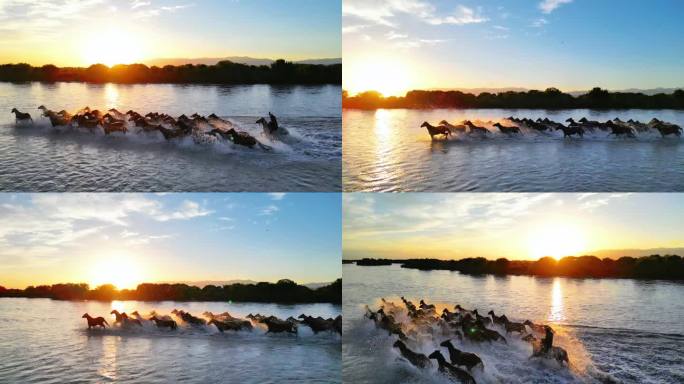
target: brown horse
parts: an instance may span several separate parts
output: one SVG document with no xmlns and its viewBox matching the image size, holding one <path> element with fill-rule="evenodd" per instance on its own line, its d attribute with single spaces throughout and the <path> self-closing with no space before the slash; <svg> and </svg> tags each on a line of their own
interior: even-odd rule
<svg viewBox="0 0 684 384">
<path fill-rule="evenodd" d="M 239 331 L 243 329 L 252 330 L 253 328 L 252 324 L 248 321 L 244 320 L 234 319 L 225 319 L 222 321 L 215 319 L 210 320 L 207 325 L 215 325 L 222 334 L 226 329 L 227 330 Z"/>
<path fill-rule="evenodd" d="M 481 135 L 485 135 L 489 133 L 490 132 L 486 128 L 477 126 L 473 124 L 470 120 L 468 120 L 463 123 L 470 129 L 469 133 L 471 134 L 476 133 Z"/>
<path fill-rule="evenodd" d="M 155 322 L 156 326 L 159 328 L 169 328 L 173 330 L 177 329 L 177 325 L 176 321 L 172 320 L 166 320 L 160 319 L 155 316 L 153 316 L 148 320 Z"/>
<path fill-rule="evenodd" d="M 447 127 L 442 125 L 438 126 L 433 126 L 426 121 L 421 124 L 421 127 L 425 127 L 427 130 L 432 139 L 434 140 L 434 137 L 438 135 L 442 135 L 446 138 L 451 135 L 451 131 Z"/>
<path fill-rule="evenodd" d="M 297 324 L 292 322 L 281 320 L 273 316 L 271 316 L 264 319 L 262 323 L 266 325 L 268 329 L 266 333 L 279 333 L 283 332 L 292 333 L 296 335 L 298 333 Z"/>
<path fill-rule="evenodd" d="M 81 317 L 87 319 L 88 327 L 89 330 L 93 327 L 102 326 L 100 327 L 104 328 L 109 325 L 106 320 L 102 317 L 98 317 L 94 318 L 92 317 L 87 313 L 86 313 Z"/>
<path fill-rule="evenodd" d="M 666 124 L 661 122 L 659 123 L 654 125 L 654 128 L 658 130 L 662 137 L 664 137 L 672 134 L 678 136 L 676 137 L 681 137 L 682 132 L 682 128 L 677 125 L 673 124 Z"/>
</svg>

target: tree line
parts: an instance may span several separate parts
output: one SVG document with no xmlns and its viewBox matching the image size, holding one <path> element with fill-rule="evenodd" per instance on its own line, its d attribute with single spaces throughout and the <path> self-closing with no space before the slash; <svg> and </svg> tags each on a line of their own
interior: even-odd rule
<svg viewBox="0 0 684 384">
<path fill-rule="evenodd" d="M 360 266 L 368 266 L 398 264 L 403 268 L 407 268 L 423 270 L 448 270 L 473 275 L 491 274 L 498 275 L 526 275 L 548 277 L 599 278 L 626 278 L 684 280 L 684 258 L 677 255 L 653 255 L 639 258 L 631 257 L 621 257 L 617 259 L 605 258 L 601 259 L 595 256 L 570 256 L 557 260 L 551 257 L 543 257 L 536 261 L 524 260 L 510 260 L 503 258 L 492 260 L 481 257 L 456 260 L 426 259 L 408 259 L 404 260 L 382 259 L 365 259 L 357 260 L 356 264 Z"/>
<path fill-rule="evenodd" d="M 255 66 L 236 63 L 229 61 L 220 61 L 216 65 L 192 64 L 177 66 L 168 65 L 161 67 L 154 66 L 150 67 L 143 64 L 122 64 L 111 67 L 101 64 L 95 64 L 86 68 L 78 67 L 67 67 L 61 68 L 51 64 L 38 67 L 34 67 L 26 63 L 0 65 L 0 81 L 15 82 L 37 81 L 48 82 L 127 83 L 190 83 L 225 84 L 341 84 L 342 76 L 342 64 L 325 65 L 293 63 L 280 59 L 269 65 Z"/>
<path fill-rule="evenodd" d="M 597 87 L 586 93 L 576 96 L 562 92 L 555 88 L 549 88 L 543 91 L 531 90 L 524 92 L 517 92 L 513 91 L 494 93 L 483 92 L 478 95 L 458 91 L 416 90 L 408 92 L 404 97 L 384 97 L 378 91 L 367 91 L 351 97 L 343 90 L 343 108 L 356 109 L 404 108 L 413 109 L 454 108 L 491 108 L 520 109 L 573 109 L 577 108 L 586 109 L 684 109 L 684 90 L 679 89 L 670 94 L 661 93 L 653 95 L 647 95 L 642 93 L 622 92 L 612 92 Z"/>
<path fill-rule="evenodd" d="M 10 289 L 0 286 L 0 297 L 48 298 L 58 300 L 98 300 L 102 301 L 121 300 L 154 301 L 225 301 L 248 302 L 289 303 L 326 303 L 341 304 L 342 294 L 342 280 L 338 279 L 331 284 L 314 289 L 296 283 L 287 279 L 283 279 L 275 283 L 262 282 L 255 284 L 244 284 L 240 283 L 220 286 L 208 285 L 202 288 L 185 284 L 164 284 L 144 283 L 131 290 L 125 289 L 119 290 L 111 284 L 105 284 L 92 289 L 85 283 L 76 284 L 72 283 L 47 285 L 31 286 L 24 289 Z"/>
</svg>

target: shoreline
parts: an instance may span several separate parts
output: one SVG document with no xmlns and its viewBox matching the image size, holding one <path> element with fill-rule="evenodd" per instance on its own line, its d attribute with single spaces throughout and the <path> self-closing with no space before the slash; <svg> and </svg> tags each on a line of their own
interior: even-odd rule
<svg viewBox="0 0 684 384">
<path fill-rule="evenodd" d="M 131 301 L 154 302 L 168 301 L 189 302 L 244 302 L 286 304 L 315 304 L 319 303 L 336 304 L 342 304 L 342 278 L 329 284 L 313 289 L 286 279 L 279 280 L 277 283 L 235 284 L 220 286 L 208 285 L 201 288 L 184 284 L 161 284 L 143 283 L 138 285 L 136 289 L 118 289 L 110 284 L 103 284 L 91 290 L 87 284 L 75 284 L 71 283 L 34 286 L 30 286 L 24 289 L 13 289 L 0 286 L 0 298 L 40 298 L 64 301 L 97 301 L 101 302 L 120 301 Z"/>
<path fill-rule="evenodd" d="M 677 255 L 653 255 L 638 258 L 624 257 L 617 259 L 604 258 L 600 259 L 594 256 L 566 257 L 559 260 L 549 257 L 544 257 L 538 260 L 508 260 L 504 258 L 493 260 L 482 258 L 467 258 L 456 260 L 444 260 L 431 258 L 419 259 L 379 259 L 367 258 L 350 260 L 345 258 L 342 264 L 353 264 L 364 267 L 371 266 L 390 266 L 394 264 L 399 264 L 401 268 L 429 271 L 441 270 L 456 271 L 465 275 L 525 276 L 540 277 L 593 278 L 655 280 L 662 280 L 684 282 L 684 258 Z"/>
</svg>

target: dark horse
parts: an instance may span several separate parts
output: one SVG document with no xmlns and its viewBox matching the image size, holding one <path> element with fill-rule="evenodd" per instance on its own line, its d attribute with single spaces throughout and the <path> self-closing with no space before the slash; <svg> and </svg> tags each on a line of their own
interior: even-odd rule
<svg viewBox="0 0 684 384">
<path fill-rule="evenodd" d="M 504 126 L 497 122 L 498 123 L 496 123 L 492 125 L 496 127 L 502 132 L 500 133 L 509 134 L 522 134 L 519 128 L 520 127 L 510 126 Z"/>
<path fill-rule="evenodd" d="M 148 320 L 153 321 L 154 321 L 157 327 L 162 328 L 169 328 L 173 330 L 177 329 L 177 325 L 176 321 L 172 320 L 166 320 L 160 319 L 155 316 L 153 316 Z"/>
<path fill-rule="evenodd" d="M 444 357 L 440 352 L 436 350 L 428 356 L 431 359 L 437 359 L 439 366 L 439 371 L 447 376 L 456 380 L 461 383 L 466 384 L 476 384 L 476 382 L 472 376 L 466 371 L 460 368 L 454 366 L 448 363 Z"/>
<path fill-rule="evenodd" d="M 433 140 L 436 135 L 444 135 L 445 138 L 449 138 L 447 137 L 452 134 L 448 127 L 442 125 L 438 126 L 433 126 L 429 123 L 426 121 L 422 123 L 421 127 L 425 127 Z"/>
<path fill-rule="evenodd" d="M 93 327 L 102 326 L 100 327 L 104 328 L 109 325 L 106 320 L 102 317 L 98 317 L 94 318 L 92 317 L 87 313 L 86 313 L 81 317 L 87 319 L 88 327 L 89 330 Z"/>
<path fill-rule="evenodd" d="M 32 118 L 29 113 L 23 113 L 18 110 L 14 107 L 10 112 L 15 114 L 15 120 L 16 122 L 23 121 L 33 121 Z"/>
<path fill-rule="evenodd" d="M 577 135 L 581 137 L 583 137 L 585 131 L 584 130 L 581 126 L 577 125 L 571 125 L 567 127 L 561 125 L 556 127 L 557 130 L 562 130 L 564 134 L 564 138 L 566 137 L 570 137 L 573 135 Z"/>
</svg>

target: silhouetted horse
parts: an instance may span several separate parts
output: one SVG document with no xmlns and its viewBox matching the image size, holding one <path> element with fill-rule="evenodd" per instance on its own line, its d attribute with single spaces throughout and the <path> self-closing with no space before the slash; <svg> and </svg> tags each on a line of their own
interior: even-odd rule
<svg viewBox="0 0 684 384">
<path fill-rule="evenodd" d="M 445 126 L 433 126 L 426 121 L 421 124 L 421 127 L 425 127 L 433 140 L 436 135 L 444 135 L 445 138 L 448 138 L 449 135 L 451 135 L 451 131 Z"/>
<path fill-rule="evenodd" d="M 172 330 L 173 330 L 177 329 L 177 325 L 176 321 L 172 320 L 168 320 L 160 319 L 155 316 L 152 316 L 149 320 L 154 322 L 158 328 L 168 328 Z"/>
<path fill-rule="evenodd" d="M 564 138 L 566 137 L 570 137 L 573 135 L 577 135 L 581 137 L 583 137 L 584 133 L 585 133 L 584 128 L 578 125 L 571 125 L 567 127 L 561 125 L 556 128 L 558 130 L 562 130 L 564 134 Z"/>
<path fill-rule="evenodd" d="M 508 126 L 504 126 L 497 122 L 498 123 L 496 123 L 492 125 L 496 127 L 502 132 L 500 133 L 509 134 L 522 134 L 519 128 L 520 127 Z"/>
<path fill-rule="evenodd" d="M 464 122 L 465 125 L 469 127 L 470 131 L 469 133 L 471 134 L 476 133 L 483 135 L 485 135 L 489 133 L 489 132 L 490 131 L 483 127 L 476 126 L 469 120 L 468 120 Z"/>
<path fill-rule="evenodd" d="M 439 371 L 452 379 L 456 380 L 461 383 L 466 384 L 476 384 L 476 382 L 472 376 L 466 371 L 460 368 L 454 366 L 448 363 L 444 357 L 440 352 L 436 350 L 428 356 L 431 359 L 436 359 L 439 365 Z"/>
<path fill-rule="evenodd" d="M 462 351 L 454 347 L 450 340 L 445 340 L 439 345 L 448 348 L 451 364 L 458 366 L 465 366 L 471 371 L 475 366 L 480 365 L 482 369 L 484 369 L 484 365 L 481 359 L 476 354 Z"/>
<path fill-rule="evenodd" d="M 108 326 L 109 325 L 103 317 L 98 317 L 94 318 L 92 317 L 87 313 L 86 313 L 81 317 L 87 319 L 88 329 L 90 329 L 93 327 L 101 326 L 104 329 L 106 325 Z"/>
<path fill-rule="evenodd" d="M 14 108 L 10 112 L 15 114 L 15 122 L 29 121 L 33 122 L 31 115 L 28 113 L 23 113 L 18 110 Z"/>
<path fill-rule="evenodd" d="M 677 125 L 673 124 L 669 124 L 659 123 L 654 126 L 654 128 L 658 130 L 662 137 L 664 137 L 672 134 L 678 136 L 676 137 L 681 137 L 682 133 L 682 128 Z"/>
<path fill-rule="evenodd" d="M 408 361 L 413 365 L 419 368 L 426 368 L 431 366 L 430 359 L 423 354 L 415 352 L 408 348 L 403 341 L 397 340 L 393 345 L 393 347 L 398 348 L 402 357 Z"/>
</svg>

